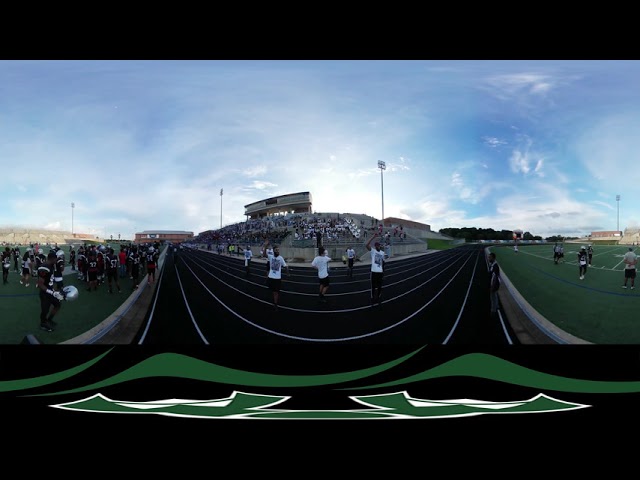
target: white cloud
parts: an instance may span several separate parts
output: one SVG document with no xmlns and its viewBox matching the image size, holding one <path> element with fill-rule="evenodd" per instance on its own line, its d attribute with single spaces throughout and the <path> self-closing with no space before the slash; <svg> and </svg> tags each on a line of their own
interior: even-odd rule
<svg viewBox="0 0 640 480">
<path fill-rule="evenodd" d="M 482 137 L 484 144 L 492 148 L 496 148 L 502 145 L 507 145 L 508 142 L 495 137 L 491 137 L 486 136 Z"/>
<path fill-rule="evenodd" d="M 588 203 L 590 203 L 602 206 L 614 211 L 617 209 L 613 207 L 613 206 L 607 203 L 601 201 L 595 200 L 593 200 Z"/>
<path fill-rule="evenodd" d="M 246 176 L 250 177 L 254 177 L 263 175 L 267 173 L 267 169 L 266 165 L 255 165 L 257 166 L 250 167 L 244 170 L 243 173 Z"/>
<path fill-rule="evenodd" d="M 262 181 L 253 181 L 251 185 L 245 187 L 245 190 L 246 189 L 253 190 L 251 189 L 263 190 L 276 187 L 279 185 L 270 182 Z"/>
</svg>

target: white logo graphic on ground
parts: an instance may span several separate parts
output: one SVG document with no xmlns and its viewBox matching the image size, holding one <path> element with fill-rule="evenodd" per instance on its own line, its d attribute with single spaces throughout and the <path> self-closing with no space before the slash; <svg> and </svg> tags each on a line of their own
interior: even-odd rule
<svg viewBox="0 0 640 480">
<path fill-rule="evenodd" d="M 501 402 L 467 399 L 441 400 L 428 400 L 412 398 L 406 391 L 387 394 L 348 397 L 363 407 L 344 410 L 295 410 L 275 407 L 284 403 L 292 397 L 255 394 L 234 391 L 228 398 L 204 401 L 200 400 L 170 399 L 144 402 L 134 402 L 113 400 L 99 393 L 81 400 L 53 405 L 51 407 L 75 411 L 102 413 L 147 414 L 190 418 L 271 419 L 404 419 L 451 418 L 484 415 L 558 412 L 586 408 L 590 406 L 555 399 L 543 394 L 539 394 L 529 400 Z"/>
</svg>

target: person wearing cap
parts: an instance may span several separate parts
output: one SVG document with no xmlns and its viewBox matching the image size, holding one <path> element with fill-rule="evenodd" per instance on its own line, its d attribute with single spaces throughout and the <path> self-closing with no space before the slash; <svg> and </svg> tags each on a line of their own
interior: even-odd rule
<svg viewBox="0 0 640 480">
<path fill-rule="evenodd" d="M 577 255 L 578 257 L 579 273 L 580 277 L 579 275 L 580 280 L 583 280 L 585 276 L 586 275 L 588 258 L 585 245 L 584 247 L 583 245 Z"/>
<path fill-rule="evenodd" d="M 381 295 L 384 271 L 384 266 L 385 254 L 383 250 L 381 250 L 381 245 L 378 241 L 374 243 L 375 249 L 371 249 L 371 243 L 378 235 L 375 233 L 369 240 L 366 245 L 367 250 L 371 252 L 371 305 L 377 302 L 380 307 L 381 305 Z"/>
<path fill-rule="evenodd" d="M 631 279 L 631 289 L 634 289 L 634 285 L 636 274 L 637 255 L 634 252 L 632 247 L 629 247 L 629 251 L 625 253 L 623 260 L 625 264 L 625 276 L 624 283 L 622 288 L 627 288 L 627 283 L 628 279 Z"/>
</svg>

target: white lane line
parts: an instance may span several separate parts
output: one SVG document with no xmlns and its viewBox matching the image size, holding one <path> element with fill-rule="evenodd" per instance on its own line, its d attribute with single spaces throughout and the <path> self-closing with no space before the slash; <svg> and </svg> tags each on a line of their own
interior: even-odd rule
<svg viewBox="0 0 640 480">
<path fill-rule="evenodd" d="M 181 281 L 179 273 L 175 264 L 174 266 L 179 283 L 182 295 L 187 309 L 191 318 L 193 324 L 197 332 L 204 343 L 204 344 L 208 345 L 210 344 L 204 336 L 201 331 L 190 309 Z"/>
<path fill-rule="evenodd" d="M 468 262 L 471 257 L 469 256 L 462 266 L 458 270 L 454 276 L 445 285 L 431 300 L 415 312 L 396 323 L 376 331 L 354 336 L 331 339 L 303 337 L 285 334 L 259 325 L 245 318 L 233 310 L 223 302 L 214 294 L 206 286 L 189 266 L 185 263 L 196 279 L 214 299 L 232 314 L 245 322 L 259 329 L 272 334 L 290 339 L 315 342 L 333 342 L 355 340 L 369 337 L 392 329 L 412 318 L 433 302 L 448 286 L 457 276 Z M 371 308 L 369 305 L 365 308 Z"/>
<path fill-rule="evenodd" d="M 367 304 L 363 306 L 348 309 L 332 310 L 313 310 L 301 309 L 279 305 L 279 308 L 294 311 L 306 313 L 318 313 L 327 314 L 349 312 L 363 310 L 372 308 L 370 304 Z M 228 284 L 207 270 L 198 263 L 194 263 L 206 273 L 225 285 L 241 294 L 261 303 L 271 306 L 272 303 L 253 296 Z M 398 299 L 422 287 L 455 265 L 453 263 L 449 266 L 442 270 L 428 280 L 410 290 L 390 299 L 382 301 L 381 303 L 387 303 Z M 370 293 L 370 289 L 365 291 Z"/>
<path fill-rule="evenodd" d="M 446 258 L 441 262 L 429 268 L 409 277 L 406 277 L 397 282 L 386 284 L 385 287 L 391 287 L 405 282 L 422 275 L 443 264 L 453 260 L 459 260 L 457 259 L 463 255 L 457 255 L 454 257 Z M 208 262 L 204 261 L 202 263 L 209 265 L 227 275 L 249 284 L 255 285 L 264 289 L 269 289 L 266 285 L 257 283 L 235 275 L 225 271 L 217 266 Z M 359 294 L 370 292 L 370 288 L 348 292 L 327 294 L 326 297 L 332 297 Z M 308 293 L 286 290 L 282 289 L 281 292 L 289 294 L 307 296 L 317 297 L 318 293 Z M 310 286 L 317 288 L 317 284 L 309 282 L 287 282 L 288 283 L 297 283 Z M 414 268 L 405 271 L 408 272 L 416 269 Z M 341 286 L 343 283 L 339 283 Z"/>
<path fill-rule="evenodd" d="M 419 258 L 424 262 L 418 263 L 410 262 L 410 259 L 404 262 L 402 266 L 391 267 L 385 266 L 385 278 L 389 278 L 398 275 L 403 275 L 412 271 L 433 263 L 437 259 L 427 258 L 426 259 L 426 254 L 423 258 Z M 353 275 L 365 275 L 368 277 L 361 280 L 346 282 L 339 282 L 340 285 L 346 284 L 359 283 L 368 280 L 370 272 L 367 268 L 367 272 L 358 273 Z M 307 278 L 310 280 L 317 278 L 317 275 L 312 274 L 315 272 L 309 272 L 309 274 L 302 275 L 293 273 L 289 276 L 298 276 Z M 305 285 L 309 285 L 312 283 L 285 279 L 283 279 L 283 283 L 288 283 Z M 228 266 L 226 267 L 238 271 L 244 274 L 246 271 L 242 268 L 237 268 L 231 263 L 220 262 Z M 414 263 L 414 267 L 407 269 L 402 269 L 402 267 L 405 263 Z M 205 261 L 204 263 L 220 269 L 220 268 L 213 264 Z M 337 275 L 330 278 L 335 278 L 346 277 L 346 275 Z M 456 252 L 456 256 L 459 257 L 464 254 L 460 252 Z M 438 265 L 453 257 L 446 256 L 445 260 Z M 396 270 L 402 270 L 396 273 L 389 273 Z M 246 280 L 246 278 L 235 277 L 241 280 Z M 264 264 L 258 263 L 263 266 L 258 268 L 264 268 Z M 362 268 L 368 267 L 363 264 Z M 293 268 L 291 264 L 289 268 Z"/>
<path fill-rule="evenodd" d="M 162 279 L 164 274 L 164 264 L 163 266 L 162 273 L 160 277 L 154 300 L 152 309 L 143 334 L 138 343 L 139 345 L 143 344 L 151 324 L 155 310 L 160 291 L 162 283 Z"/>
<path fill-rule="evenodd" d="M 450 339 L 458 325 L 462 314 L 464 310 L 468 297 L 473 281 L 478 263 L 478 261 L 480 254 L 478 254 L 474 268 L 465 297 L 457 318 L 451 330 L 448 335 L 443 342 L 443 345 L 446 345 Z"/>
</svg>

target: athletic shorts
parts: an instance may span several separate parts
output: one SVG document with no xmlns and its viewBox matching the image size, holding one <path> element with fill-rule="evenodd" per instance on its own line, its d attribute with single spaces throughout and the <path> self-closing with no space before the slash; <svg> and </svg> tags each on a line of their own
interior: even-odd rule
<svg viewBox="0 0 640 480">
<path fill-rule="evenodd" d="M 634 279 L 636 278 L 636 269 L 634 268 L 632 269 L 625 269 L 625 278 L 629 278 Z"/>
<path fill-rule="evenodd" d="M 330 283 L 329 276 L 322 278 L 319 279 L 319 284 L 322 286 L 329 286 Z"/>
<path fill-rule="evenodd" d="M 155 266 L 151 267 L 148 266 L 147 269 L 147 273 L 150 274 L 155 274 Z"/>
<path fill-rule="evenodd" d="M 348 261 L 348 267 L 351 268 L 352 268 L 354 264 L 354 260 L 353 258 L 349 258 Z"/>
<path fill-rule="evenodd" d="M 87 276 L 88 274 L 88 280 L 89 282 L 93 281 L 97 281 L 98 272 L 96 271 L 88 271 Z"/>
<path fill-rule="evenodd" d="M 378 288 L 382 286 L 383 277 L 384 273 L 378 272 L 371 272 L 371 283 L 373 288 Z"/>
<path fill-rule="evenodd" d="M 116 279 L 117 277 L 118 270 L 116 269 L 111 269 L 107 270 L 107 278 L 110 279 Z"/>
<path fill-rule="evenodd" d="M 22 274 L 25 275 L 29 275 L 31 272 L 29 268 L 22 268 Z"/>
<path fill-rule="evenodd" d="M 275 292 L 279 292 L 281 288 L 281 279 L 274 279 L 269 277 L 267 280 L 267 285 L 269 289 Z"/>
</svg>

